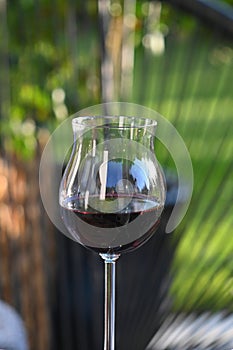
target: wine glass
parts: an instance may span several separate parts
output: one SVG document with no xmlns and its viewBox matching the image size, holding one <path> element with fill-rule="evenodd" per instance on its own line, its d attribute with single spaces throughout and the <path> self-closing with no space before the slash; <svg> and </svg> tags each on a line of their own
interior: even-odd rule
<svg viewBox="0 0 233 350">
<path fill-rule="evenodd" d="M 61 181 L 59 195 L 59 201 L 62 219 L 68 231 L 68 236 L 85 247 L 97 252 L 105 262 L 105 312 L 104 335 L 104 350 L 114 350 L 115 346 L 115 263 L 122 253 L 131 251 L 139 247 L 153 235 L 159 223 L 165 200 L 165 185 L 163 173 L 156 159 L 154 148 L 155 131 L 158 123 L 154 120 L 129 116 L 87 116 L 74 118 L 72 124 L 74 139 L 68 162 Z"/>
</svg>

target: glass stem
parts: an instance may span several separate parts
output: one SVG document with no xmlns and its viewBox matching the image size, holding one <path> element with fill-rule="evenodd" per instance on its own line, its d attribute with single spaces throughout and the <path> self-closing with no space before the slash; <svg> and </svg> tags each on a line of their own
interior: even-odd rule
<svg viewBox="0 0 233 350">
<path fill-rule="evenodd" d="M 115 264 L 120 255 L 114 254 L 99 254 L 104 259 L 105 267 L 105 304 L 104 309 L 105 307 L 104 330 L 104 350 L 115 350 L 115 298 L 116 284 L 115 271 L 116 267 Z"/>
</svg>

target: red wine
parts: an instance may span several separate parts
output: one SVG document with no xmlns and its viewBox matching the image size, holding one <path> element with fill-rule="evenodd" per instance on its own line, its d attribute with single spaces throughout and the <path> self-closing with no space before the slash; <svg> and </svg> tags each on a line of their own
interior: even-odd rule
<svg viewBox="0 0 233 350">
<path fill-rule="evenodd" d="M 127 213 L 123 212 L 117 213 L 107 213 L 89 212 L 85 212 L 75 211 L 76 210 L 72 211 L 81 219 L 85 222 L 96 227 L 107 228 L 115 228 L 120 227 L 129 223 L 138 217 L 138 215 L 140 215 L 144 212 L 131 212 Z"/>
<path fill-rule="evenodd" d="M 162 208 L 155 200 L 151 200 L 142 195 L 138 197 L 131 198 L 127 196 L 122 196 L 117 198 L 113 197 L 104 201 L 100 201 L 98 197 L 89 197 L 85 209 L 84 198 L 72 198 L 61 207 L 61 213 L 63 221 L 69 232 L 69 237 L 80 243 L 86 247 L 101 253 L 121 253 L 135 249 L 140 246 L 151 237 L 157 228 L 162 210 Z M 117 211 L 117 206 L 122 209 Z M 100 204 L 103 212 L 100 211 Z"/>
</svg>

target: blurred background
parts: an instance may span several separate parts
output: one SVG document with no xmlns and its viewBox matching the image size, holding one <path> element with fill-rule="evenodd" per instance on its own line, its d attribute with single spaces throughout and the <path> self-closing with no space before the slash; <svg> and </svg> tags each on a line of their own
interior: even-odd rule
<svg viewBox="0 0 233 350">
<path fill-rule="evenodd" d="M 101 349 L 103 339 L 103 266 L 99 257 L 70 241 L 57 232 L 47 217 L 40 199 L 38 176 L 40 157 L 50 134 L 66 118 L 80 109 L 103 102 L 116 101 L 137 103 L 156 110 L 170 120 L 183 138 L 191 155 L 194 173 L 194 192 L 188 212 L 182 222 L 173 234 L 163 236 L 163 223 L 159 233 L 141 249 L 120 259 L 118 264 L 117 337 L 117 349 L 158 349 L 211 349 L 228 350 L 233 348 L 233 207 L 232 162 L 233 140 L 233 39 L 233 1 L 183 0 L 152 1 L 126 0 L 16 0 L 0 0 L 0 298 L 16 310 L 24 322 L 30 350 L 52 349 L 79 350 Z M 157 156 L 167 174 L 169 189 L 169 200 L 164 217 L 165 223 L 175 200 L 176 182 L 174 165 L 158 143 Z"/>
</svg>

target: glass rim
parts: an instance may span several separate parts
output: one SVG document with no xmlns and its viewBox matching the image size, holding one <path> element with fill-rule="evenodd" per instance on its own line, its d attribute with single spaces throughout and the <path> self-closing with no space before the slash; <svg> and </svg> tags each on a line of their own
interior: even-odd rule
<svg viewBox="0 0 233 350">
<path fill-rule="evenodd" d="M 157 127 L 158 124 L 156 120 L 149 118 L 139 117 L 135 116 L 117 115 L 96 115 L 92 116 L 79 116 L 72 119 L 72 123 L 73 127 L 91 127 L 89 128 L 96 127 L 104 127 L 105 125 L 109 128 L 109 123 L 114 121 L 119 123 L 119 128 L 125 128 L 133 129 L 145 127 L 150 128 Z M 102 123 L 99 122 L 102 121 Z"/>
</svg>

